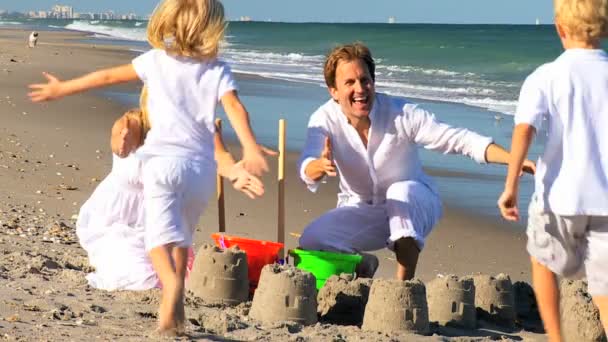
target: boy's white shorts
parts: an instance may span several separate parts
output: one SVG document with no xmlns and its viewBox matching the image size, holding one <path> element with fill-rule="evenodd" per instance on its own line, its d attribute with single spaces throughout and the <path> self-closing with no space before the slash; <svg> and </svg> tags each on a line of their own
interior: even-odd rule
<svg viewBox="0 0 608 342">
<path fill-rule="evenodd" d="M 529 215 L 527 231 L 528 238 L 527 249 L 530 255 L 553 272 L 564 277 L 580 277 L 586 274 L 589 292 L 593 296 L 608 296 L 608 216 L 561 216 L 551 213 L 544 212 L 535 194 L 532 199 L 529 208 Z"/>
<path fill-rule="evenodd" d="M 147 251 L 159 246 L 174 243 L 180 247 L 188 247 L 192 245 L 192 238 L 195 227 L 206 207 L 209 198 L 215 189 L 216 162 L 194 161 L 180 158 L 160 157 L 152 157 L 144 162 L 142 170 L 142 176 L 144 196 L 145 226 L 145 245 Z"/>
</svg>

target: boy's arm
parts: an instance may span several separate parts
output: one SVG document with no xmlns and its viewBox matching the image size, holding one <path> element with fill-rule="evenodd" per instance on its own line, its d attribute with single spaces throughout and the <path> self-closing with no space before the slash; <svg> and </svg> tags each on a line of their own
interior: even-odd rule
<svg viewBox="0 0 608 342">
<path fill-rule="evenodd" d="M 33 102 L 39 102 L 58 99 L 65 96 L 85 91 L 91 89 L 131 81 L 139 78 L 132 64 L 127 64 L 117 67 L 105 69 L 93 72 L 75 79 L 65 81 L 61 81 L 54 76 L 48 73 L 43 73 L 48 82 L 40 84 L 33 84 L 28 87 L 32 90 L 28 95 Z"/>
<path fill-rule="evenodd" d="M 512 142 L 511 151 L 504 193 L 499 197 L 498 204 L 502 215 L 505 219 L 516 222 L 519 218 L 519 212 L 517 206 L 519 179 L 519 173 L 525 160 L 534 135 L 536 131 L 534 127 L 528 124 L 519 124 L 514 127 Z"/>
<path fill-rule="evenodd" d="M 243 147 L 243 162 L 244 166 L 247 170 L 255 175 L 260 175 L 264 172 L 268 172 L 268 166 L 261 149 L 258 145 L 251 129 L 248 114 L 237 95 L 236 91 L 232 90 L 225 93 L 221 98 L 222 105 Z"/>
<path fill-rule="evenodd" d="M 487 146 L 485 153 L 486 162 L 490 163 L 503 164 L 509 164 L 511 155 L 501 146 L 495 143 L 492 143 Z M 522 171 L 530 174 L 534 174 L 536 169 L 535 167 L 535 163 L 527 159 L 524 159 L 520 166 L 518 175 L 521 175 Z"/>
</svg>

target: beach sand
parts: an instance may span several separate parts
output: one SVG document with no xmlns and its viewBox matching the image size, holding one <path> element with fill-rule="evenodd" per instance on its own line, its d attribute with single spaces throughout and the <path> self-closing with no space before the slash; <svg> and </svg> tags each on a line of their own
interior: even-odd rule
<svg viewBox="0 0 608 342">
<path fill-rule="evenodd" d="M 61 78 L 68 78 L 103 67 L 129 63 L 134 54 L 121 46 L 101 46 L 78 42 L 85 34 L 60 32 L 41 32 L 38 46 L 32 50 L 26 47 L 27 31 L 2 29 L 0 33 L 0 115 L 1 119 L 0 155 L 0 337 L 19 340 L 143 340 L 154 330 L 159 292 L 154 290 L 142 292 L 105 292 L 88 287 L 84 277 L 89 270 L 86 254 L 75 239 L 74 220 L 80 206 L 110 170 L 109 134 L 111 123 L 128 108 L 105 97 L 100 90 L 45 104 L 31 104 L 27 97 L 27 84 L 43 82 L 42 71 L 47 71 Z M 416 276 L 426 282 L 441 274 L 470 275 L 507 273 L 515 281 L 530 281 L 530 272 L 522 227 L 501 222 L 498 217 L 482 217 L 459 209 L 445 208 L 444 217 L 429 238 L 421 257 Z M 262 325 L 246 317 L 251 303 L 229 309 L 205 305 L 190 296 L 187 301 L 188 330 L 192 339 L 219 338 L 242 340 L 403 340 L 439 340 L 440 336 L 390 335 L 362 331 L 357 327 L 335 326 L 321 323 L 308 327 L 287 323 Z M 276 171 L 264 177 L 267 192 L 263 199 L 251 201 L 226 186 L 226 221 L 229 234 L 276 241 L 277 203 Z M 297 248 L 296 237 L 310 221 L 335 205 L 337 185 L 334 181 L 324 185 L 317 194 L 310 193 L 296 177 L 297 152 L 287 154 L 286 185 L 286 248 Z M 486 337 L 510 337 L 516 340 L 544 340 L 544 335 L 518 330 L 511 332 L 472 330 L 434 331 L 441 334 L 482 339 Z M 217 230 L 217 205 L 212 200 L 198 228 L 195 243 L 211 242 L 209 235 Z M 377 277 L 392 278 L 396 264 L 393 254 L 386 250 L 376 252 L 381 262 Z M 136 91 L 141 85 L 134 83 L 116 89 Z M 235 317 L 241 320 L 229 325 Z M 288 126 L 288 130 L 304 128 Z M 270 163 L 276 169 L 276 160 Z"/>
</svg>

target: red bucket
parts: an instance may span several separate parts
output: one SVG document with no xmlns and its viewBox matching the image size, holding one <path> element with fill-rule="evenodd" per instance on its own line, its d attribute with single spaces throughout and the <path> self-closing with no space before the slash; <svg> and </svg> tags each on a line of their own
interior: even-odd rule
<svg viewBox="0 0 608 342">
<path fill-rule="evenodd" d="M 229 248 L 236 245 L 247 254 L 248 274 L 251 294 L 256 289 L 260 276 L 262 268 L 266 265 L 278 262 L 278 253 L 284 246 L 284 244 L 275 242 L 251 239 L 225 235 L 219 233 L 215 233 L 211 235 L 218 247 L 225 248 Z"/>
</svg>

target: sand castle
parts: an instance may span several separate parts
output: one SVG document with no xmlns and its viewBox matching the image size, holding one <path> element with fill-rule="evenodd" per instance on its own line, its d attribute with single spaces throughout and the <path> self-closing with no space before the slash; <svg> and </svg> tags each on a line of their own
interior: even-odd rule
<svg viewBox="0 0 608 342">
<path fill-rule="evenodd" d="M 234 305 L 248 300 L 249 287 L 246 254 L 237 247 L 223 249 L 205 244 L 198 251 L 187 286 L 188 290 L 208 303 L 214 303 Z"/>
<path fill-rule="evenodd" d="M 560 302 L 562 326 L 562 332 L 565 341 L 579 341 L 602 342 L 607 341 L 599 316 L 599 311 L 594 305 L 590 296 L 587 291 L 587 283 L 581 280 L 574 281 L 570 280 L 565 280 L 560 284 L 561 296 Z"/>
<path fill-rule="evenodd" d="M 477 308 L 478 319 L 486 320 L 503 326 L 509 328 L 513 328 L 515 324 L 516 313 L 515 306 L 514 292 L 511 280 L 509 276 L 504 274 L 500 274 L 494 277 L 487 275 L 477 275 L 473 277 L 475 286 L 475 304 Z"/>
<path fill-rule="evenodd" d="M 371 287 L 368 302 L 366 307 L 362 326 L 362 330 L 367 331 L 376 331 L 385 333 L 404 332 L 411 332 L 421 334 L 427 334 L 429 331 L 429 320 L 425 286 L 420 280 L 408 281 L 378 279 L 373 282 Z"/>
<path fill-rule="evenodd" d="M 284 321 L 291 321 L 306 325 L 316 324 L 317 320 L 316 282 L 314 277 L 311 273 L 303 271 L 289 265 L 284 266 L 276 264 L 270 264 L 265 266 L 262 270 L 258 287 L 254 295 L 252 305 L 249 314 L 250 317 L 265 323 L 270 323 Z"/>
<path fill-rule="evenodd" d="M 317 298 L 318 304 L 318 311 L 321 321 L 325 323 L 344 325 L 361 325 L 363 321 L 363 316 L 368 299 L 373 280 L 368 278 L 355 278 L 350 274 L 341 274 L 340 276 L 334 275 L 328 278 L 324 286 L 319 290 Z"/>
<path fill-rule="evenodd" d="M 473 279 L 469 277 L 463 278 L 459 278 L 453 275 L 442 277 L 438 277 L 427 284 L 427 297 L 429 312 L 429 320 L 433 322 L 437 322 L 442 325 L 450 325 L 472 329 L 476 327 L 475 288 Z"/>
</svg>

